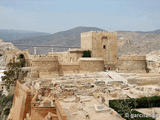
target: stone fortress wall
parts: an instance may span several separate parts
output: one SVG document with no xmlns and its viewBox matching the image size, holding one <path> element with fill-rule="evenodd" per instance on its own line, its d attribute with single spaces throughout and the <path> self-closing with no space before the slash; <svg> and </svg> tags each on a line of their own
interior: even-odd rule
<svg viewBox="0 0 160 120">
<path fill-rule="evenodd" d="M 41 77 L 39 78 L 53 77 L 57 75 L 62 75 L 68 73 L 92 72 L 104 71 L 106 68 L 112 70 L 117 70 L 120 72 L 146 72 L 147 63 L 146 60 L 145 56 L 122 56 L 118 58 L 117 53 L 118 53 L 117 48 L 117 34 L 114 32 L 100 32 L 93 31 L 89 32 L 83 33 L 81 35 L 81 48 L 79 49 L 69 49 L 68 51 L 62 52 L 49 52 L 47 56 L 41 55 L 30 55 L 28 51 L 27 50 L 23 51 L 17 50 L 10 50 L 6 52 L 7 59 L 6 60 L 8 64 L 12 59 L 12 61 L 17 59 L 19 55 L 23 55 L 25 57 L 26 63 L 25 67 L 31 67 L 31 71 L 30 76 L 36 78 Z M 91 51 L 91 58 L 82 58 L 83 53 L 86 49 Z"/>
<path fill-rule="evenodd" d="M 100 71 L 104 71 L 104 60 L 101 58 L 88 58 L 90 59 L 86 58 L 80 58 L 80 70 L 87 72 L 87 71 L 91 72 Z"/>
<path fill-rule="evenodd" d="M 55 75 L 56 74 L 58 74 L 58 65 L 59 65 L 58 61 L 58 57 L 54 56 L 32 56 L 32 62 L 31 73 L 31 77 L 44 77 L 48 75 L 52 76 L 51 77 Z"/>
<path fill-rule="evenodd" d="M 118 61 L 117 68 L 119 72 L 146 72 L 147 67 L 146 58 L 145 56 L 121 56 L 123 57 L 119 57 Z"/>
<path fill-rule="evenodd" d="M 28 51 L 10 50 L 6 52 L 7 64 L 11 61 L 16 61 L 19 56 L 23 55 L 26 61 L 25 67 L 30 67 L 31 71 L 28 76 L 28 79 L 31 78 L 31 81 L 37 78 L 55 78 L 54 76 L 58 75 L 62 75 L 68 73 L 93 72 L 99 72 L 104 71 L 104 67 L 113 67 L 116 71 L 116 69 L 120 72 L 146 72 L 146 56 L 122 56 L 118 58 L 117 53 L 117 40 L 116 33 L 100 32 L 88 32 L 80 34 L 82 38 L 81 43 L 81 49 L 70 49 L 65 52 L 50 52 L 47 56 L 39 55 L 30 55 Z M 47 116 L 52 116 L 52 120 L 67 120 L 66 115 L 58 101 L 54 99 L 49 99 L 52 101 L 45 100 L 45 96 L 41 96 L 44 101 L 43 103 L 39 101 L 39 97 L 32 89 L 31 85 L 27 87 L 18 81 L 17 82 L 13 104 L 8 120 L 47 120 Z M 83 52 L 85 50 L 90 50 L 92 54 L 91 53 L 91 58 L 82 58 Z M 47 92 L 45 93 L 50 93 L 46 90 L 42 90 Z M 58 86 L 55 88 L 59 89 Z M 48 81 L 43 81 L 46 82 Z M 71 89 L 66 89 L 69 90 Z M 69 92 L 71 91 L 66 91 Z"/>
<path fill-rule="evenodd" d="M 48 56 L 57 56 L 58 58 L 59 63 L 62 64 L 73 64 L 78 63 L 79 58 L 82 57 L 83 53 L 83 50 L 79 49 L 69 49 L 68 51 L 62 52 L 50 52 L 49 51 Z"/>
</svg>

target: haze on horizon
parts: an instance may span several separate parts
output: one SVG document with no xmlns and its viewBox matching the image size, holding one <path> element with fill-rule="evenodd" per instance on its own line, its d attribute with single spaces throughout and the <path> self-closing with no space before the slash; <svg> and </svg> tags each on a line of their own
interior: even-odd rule
<svg viewBox="0 0 160 120">
<path fill-rule="evenodd" d="M 160 0 L 82 0 L 78 1 L 74 0 L 0 0 L 0 29 L 13 29 L 28 30 L 45 32 L 54 33 L 60 31 L 66 30 L 74 27 L 81 26 L 99 27 L 100 28 L 112 31 L 122 30 L 137 31 L 149 31 L 153 30 L 160 29 Z"/>
</svg>

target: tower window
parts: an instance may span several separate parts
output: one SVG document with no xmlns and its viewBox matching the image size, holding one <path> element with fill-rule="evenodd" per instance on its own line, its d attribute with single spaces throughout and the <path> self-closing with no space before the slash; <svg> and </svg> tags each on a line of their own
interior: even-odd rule
<svg viewBox="0 0 160 120">
<path fill-rule="evenodd" d="M 103 49 L 106 49 L 106 45 L 103 45 Z"/>
</svg>

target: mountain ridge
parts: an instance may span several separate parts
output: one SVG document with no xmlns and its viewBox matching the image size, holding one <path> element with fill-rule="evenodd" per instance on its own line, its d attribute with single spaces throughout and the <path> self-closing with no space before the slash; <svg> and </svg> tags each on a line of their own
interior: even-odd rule
<svg viewBox="0 0 160 120">
<path fill-rule="evenodd" d="M 128 54 L 132 55 L 133 54 L 139 54 L 143 55 L 155 50 L 159 50 L 160 48 L 160 29 L 156 29 L 158 30 L 150 31 L 117 31 L 117 32 L 119 55 Z M 62 31 L 52 34 L 50 34 L 39 36 L 30 37 L 21 39 L 17 39 L 13 41 L 14 44 L 18 44 L 35 45 L 51 45 L 70 46 L 75 46 L 80 47 L 80 35 L 82 32 L 95 31 L 108 31 L 103 29 L 95 27 L 89 27 L 79 26 L 81 27 L 76 27 L 68 30 Z M 40 52 L 38 53 L 46 53 L 51 50 L 47 48 L 38 48 Z M 54 51 L 64 51 L 68 49 L 66 49 L 54 48 Z M 21 46 L 20 49 L 26 49 L 26 48 Z M 33 52 L 33 49 L 30 48 L 31 52 Z"/>
<path fill-rule="evenodd" d="M 21 30 L 7 29 L 0 29 L 0 39 L 2 39 L 7 42 L 11 42 L 12 41 L 13 43 L 14 40 L 27 38 L 39 36 L 49 35 L 49 33 L 39 32 L 33 31 Z"/>
</svg>

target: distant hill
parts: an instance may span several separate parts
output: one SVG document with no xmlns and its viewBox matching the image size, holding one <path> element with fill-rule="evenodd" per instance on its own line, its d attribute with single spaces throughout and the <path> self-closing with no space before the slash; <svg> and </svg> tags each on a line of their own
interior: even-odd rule
<svg viewBox="0 0 160 120">
<path fill-rule="evenodd" d="M 104 30 L 99 28 L 93 27 L 78 27 L 68 30 L 60 32 L 54 33 L 56 34 L 44 35 L 46 36 L 33 37 L 25 39 L 15 40 L 14 42 L 15 44 L 19 44 L 36 45 L 53 45 L 70 46 L 75 46 L 80 47 L 80 35 L 82 32 L 95 31 L 104 31 Z M 42 47 L 44 48 L 40 48 L 37 50 L 41 53 L 42 53 L 50 51 L 50 50 L 51 49 L 47 48 Z M 54 48 L 55 51 L 63 51 L 67 49 L 58 48 Z M 25 47 L 18 47 L 21 49 L 25 49 Z"/>
<path fill-rule="evenodd" d="M 34 37 L 39 36 L 49 35 L 49 33 L 38 32 L 30 31 L 18 30 L 14 30 L 0 29 L 0 39 L 2 39 L 7 42 L 13 42 L 14 40 L 23 39 Z"/>
<path fill-rule="evenodd" d="M 139 54 L 143 55 L 155 50 L 159 50 L 160 48 L 160 30 L 157 30 L 153 31 L 145 31 L 147 32 L 141 31 L 117 31 L 118 37 L 118 43 L 119 55 L 125 54 L 129 54 L 131 55 L 135 54 Z M 54 34 L 48 34 L 26 37 L 28 38 L 17 39 L 13 39 L 13 42 L 17 44 L 36 45 L 52 45 L 71 46 L 75 46 L 80 47 L 80 33 L 84 32 L 93 31 L 107 31 L 102 29 L 94 27 L 77 27 L 72 29 L 60 32 L 58 32 Z M 38 48 L 39 53 L 46 53 L 51 50 L 48 48 L 42 47 L 44 48 Z M 67 49 L 54 48 L 55 51 L 63 51 Z M 26 49 L 28 48 L 27 47 L 18 47 L 21 49 Z M 30 49 L 32 52 L 32 48 L 29 48 L 28 49 Z"/>
<path fill-rule="evenodd" d="M 129 55 L 138 54 L 143 55 L 155 50 L 160 50 L 160 30 L 154 30 L 156 31 L 142 32 L 122 32 L 124 31 L 118 32 L 119 51 L 120 56 L 122 54 L 131 54 Z"/>
</svg>

